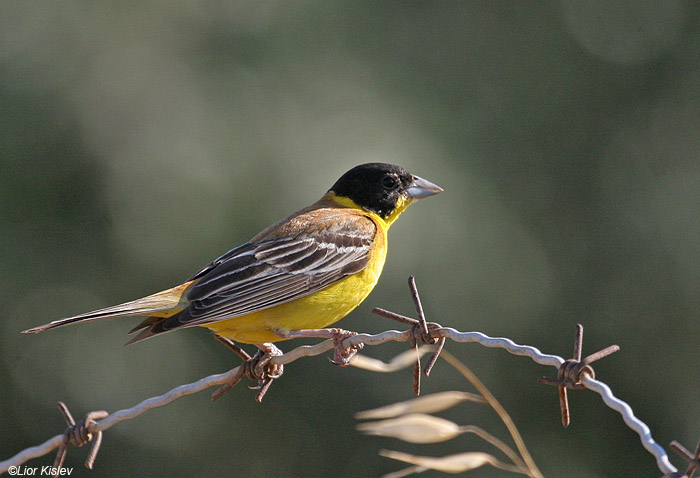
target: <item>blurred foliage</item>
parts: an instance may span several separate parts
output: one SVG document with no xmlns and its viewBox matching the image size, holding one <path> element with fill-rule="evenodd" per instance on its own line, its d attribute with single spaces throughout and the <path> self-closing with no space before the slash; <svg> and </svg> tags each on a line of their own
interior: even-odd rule
<svg viewBox="0 0 700 478">
<path fill-rule="evenodd" d="M 54 403 L 63 399 L 77 416 L 102 407 L 113 412 L 185 382 L 232 367 L 237 360 L 203 330 L 186 330 L 124 349 L 129 320 L 62 329 L 38 336 L 21 336 L 18 331 L 57 318 L 141 296 L 176 284 L 209 260 L 248 239 L 267 224 L 315 200 L 348 168 L 365 161 L 396 162 L 444 187 L 447 192 L 413 207 L 393 228 L 392 245 L 383 279 L 366 303 L 340 324 L 354 330 L 375 332 L 396 326 L 368 313 L 376 305 L 406 313 L 412 311 L 405 278 L 415 273 L 429 318 L 463 330 L 478 330 L 569 356 L 576 322 L 586 325 L 585 354 L 616 342 L 623 351 L 595 366 L 598 375 L 648 423 L 660 444 L 676 438 L 691 448 L 698 439 L 700 381 L 694 375 L 700 361 L 700 199 L 700 5 L 690 1 L 429 2 L 309 1 L 219 2 L 187 1 L 95 2 L 91 1 L 2 2 L 0 8 L 0 269 L 2 277 L 0 452 L 3 459 L 64 429 Z M 190 397 L 108 431 L 94 471 L 79 476 L 377 476 L 398 466 L 376 452 L 388 444 L 354 432 L 353 412 L 411 397 L 410 371 L 385 378 L 312 359 L 295 362 L 259 406 L 243 386 L 213 404 L 207 396 Z M 660 476 L 653 461 L 619 417 L 586 392 L 572 394 L 573 425 L 561 431 L 555 391 L 534 383 L 547 370 L 502 352 L 452 344 L 447 346 L 481 376 L 514 418 L 544 475 L 573 477 Z M 459 389 L 461 379 L 439 363 L 424 392 Z M 434 456 L 464 451 L 468 440 L 432 447 Z M 393 344 L 366 352 L 385 359 L 403 348 Z M 81 468 L 83 450 L 71 450 L 66 465 Z"/>
</svg>

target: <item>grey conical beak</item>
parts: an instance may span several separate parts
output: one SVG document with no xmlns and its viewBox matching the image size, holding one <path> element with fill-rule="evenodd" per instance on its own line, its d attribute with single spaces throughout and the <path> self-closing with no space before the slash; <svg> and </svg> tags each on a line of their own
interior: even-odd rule
<svg viewBox="0 0 700 478">
<path fill-rule="evenodd" d="M 413 179 L 406 191 L 407 196 L 408 198 L 417 199 L 426 197 L 443 192 L 443 189 L 436 185 L 424 179 L 417 176 L 413 176 Z"/>
</svg>

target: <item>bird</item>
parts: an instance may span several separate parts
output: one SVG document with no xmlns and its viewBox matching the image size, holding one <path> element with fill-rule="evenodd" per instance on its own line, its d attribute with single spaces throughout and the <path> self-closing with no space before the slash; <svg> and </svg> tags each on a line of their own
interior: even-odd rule
<svg viewBox="0 0 700 478">
<path fill-rule="evenodd" d="M 312 333 L 339 321 L 359 305 L 370 293 L 378 282 L 387 254 L 389 228 L 406 208 L 416 200 L 440 193 L 443 189 L 399 166 L 382 163 L 369 163 L 356 166 L 343 174 L 319 200 L 266 228 L 247 242 L 227 252 L 202 268 L 180 285 L 139 299 L 58 320 L 22 332 L 36 333 L 68 325 L 122 317 L 146 316 L 129 334 L 137 333 L 127 344 L 136 342 L 177 329 L 198 326 L 209 328 L 222 342 L 254 344 L 262 351 L 269 354 L 275 349 L 273 342 L 301 336 L 326 336 L 322 332 Z M 340 329 L 324 329 L 332 331 L 327 336 L 337 338 L 334 333 Z"/>
</svg>

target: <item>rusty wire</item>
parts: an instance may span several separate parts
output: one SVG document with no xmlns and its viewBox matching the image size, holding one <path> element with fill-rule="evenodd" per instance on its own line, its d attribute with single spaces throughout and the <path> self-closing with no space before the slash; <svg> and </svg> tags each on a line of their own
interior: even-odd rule
<svg viewBox="0 0 700 478">
<path fill-rule="evenodd" d="M 567 388 L 574 389 L 582 389 L 586 387 L 582 381 L 584 376 L 591 378 L 595 378 L 595 374 L 593 369 L 589 364 L 620 350 L 619 346 L 615 345 L 610 346 L 588 356 L 582 360 L 583 325 L 577 323 L 574 350 L 574 358 L 567 360 L 559 366 L 557 379 L 552 379 L 548 377 L 543 377 L 538 380 L 538 383 L 557 386 L 559 390 L 560 407 L 563 427 L 568 427 L 570 423 L 570 412 L 568 403 Z"/>
<path fill-rule="evenodd" d="M 281 355 L 274 354 L 259 360 L 244 353 L 239 355 L 245 360 L 244 364 L 225 373 L 208 376 L 192 383 L 179 386 L 160 396 L 149 398 L 130 408 L 121 410 L 105 416 L 87 414 L 78 436 L 96 435 L 123 421 L 135 418 L 151 409 L 164 406 L 183 396 L 193 394 L 217 385 L 224 386 L 215 393 L 215 399 L 234 386 L 245 376 L 258 381 L 260 387 L 257 398 L 261 399 L 274 379 L 281 375 L 281 368 L 275 369 L 303 357 L 316 356 L 337 348 L 358 349 L 365 345 L 378 345 L 392 341 L 399 341 L 415 343 L 437 343 L 437 347 L 423 372 L 427 376 L 447 338 L 460 344 L 474 342 L 490 348 L 501 348 L 514 355 L 525 356 L 539 364 L 557 368 L 559 373 L 556 383 L 551 379 L 546 380 L 562 388 L 585 388 L 599 394 L 606 405 L 619 412 L 627 426 L 639 435 L 643 446 L 656 458 L 657 466 L 665 476 L 676 476 L 677 470 L 669 461 L 666 451 L 653 440 L 648 426 L 636 417 L 628 404 L 615 397 L 607 385 L 595 379 L 590 363 L 617 350 L 614 345 L 580 360 L 580 341 L 577 333 L 577 344 L 575 350 L 575 359 L 567 361 L 557 355 L 545 354 L 535 347 L 517 344 L 510 339 L 501 337 L 490 337 L 480 332 L 463 332 L 431 322 L 426 322 L 417 292 L 414 279 L 409 279 L 414 304 L 418 312 L 419 321 L 384 309 L 373 309 L 374 313 L 411 326 L 409 330 L 402 331 L 390 330 L 375 335 L 359 334 L 349 336 L 338 343 L 330 339 L 314 345 L 301 346 Z M 0 473 L 6 472 L 11 466 L 17 466 L 32 458 L 39 457 L 73 442 L 65 437 L 69 434 L 65 433 L 53 437 L 40 445 L 28 448 L 0 463 Z M 692 467 L 698 459 L 696 454 L 690 461 Z"/>
<path fill-rule="evenodd" d="M 672 449 L 682 458 L 688 463 L 688 467 L 685 473 L 679 472 L 664 475 L 664 478 L 668 477 L 671 478 L 693 478 L 694 472 L 700 470 L 700 443 L 699 441 L 694 453 L 692 453 L 676 440 L 673 440 L 670 444 L 670 448 Z"/>
<path fill-rule="evenodd" d="M 68 426 L 63 435 L 63 439 L 58 449 L 56 457 L 52 468 L 55 472 L 54 477 L 59 476 L 65 459 L 68 445 L 80 447 L 88 443 L 93 440 L 93 432 L 89 431 L 89 427 L 93 426 L 97 420 L 103 419 L 109 415 L 105 410 L 89 412 L 81 421 L 76 423 L 71 413 L 64 402 L 58 401 L 58 407 L 64 418 Z M 102 440 L 102 431 L 95 431 L 93 444 L 84 464 L 86 468 L 92 469 L 95 460 L 100 448 Z"/>
</svg>

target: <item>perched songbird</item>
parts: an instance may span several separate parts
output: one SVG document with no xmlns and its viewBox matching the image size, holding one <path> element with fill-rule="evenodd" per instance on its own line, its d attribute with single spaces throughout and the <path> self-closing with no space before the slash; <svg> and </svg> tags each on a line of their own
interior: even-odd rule
<svg viewBox="0 0 700 478">
<path fill-rule="evenodd" d="M 372 163 L 358 166 L 345 173 L 320 200 L 263 230 L 248 242 L 226 253 L 203 268 L 181 285 L 137 300 L 59 320 L 23 332 L 34 333 L 74 323 L 128 316 L 147 316 L 131 333 L 140 331 L 129 343 L 183 327 L 203 326 L 213 330 L 217 335 L 234 341 L 255 344 L 263 351 L 270 350 L 271 343 L 304 334 L 295 332 L 326 327 L 347 315 L 365 299 L 378 281 L 387 253 L 387 231 L 391 225 L 414 200 L 442 192 L 441 188 L 395 165 Z"/>
</svg>

